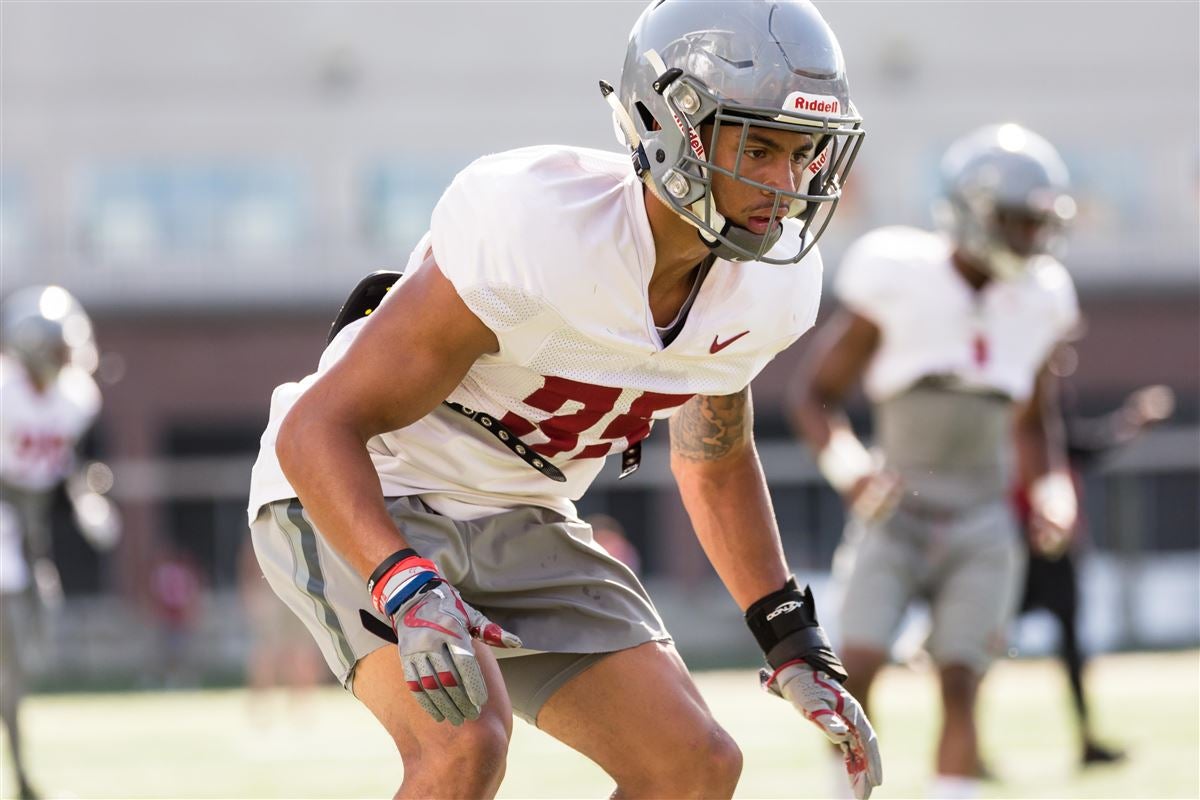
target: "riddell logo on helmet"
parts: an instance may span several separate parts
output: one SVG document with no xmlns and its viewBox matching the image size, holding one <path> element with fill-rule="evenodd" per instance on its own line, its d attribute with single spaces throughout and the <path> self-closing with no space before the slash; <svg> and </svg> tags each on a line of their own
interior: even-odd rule
<svg viewBox="0 0 1200 800">
<path fill-rule="evenodd" d="M 700 137 L 697 131 L 690 125 L 686 126 L 680 118 L 673 111 L 671 112 L 675 122 L 681 133 L 685 133 L 688 138 L 690 146 L 694 154 L 701 160 L 707 160 L 704 148 Z"/>
<path fill-rule="evenodd" d="M 816 157 L 808 164 L 806 168 L 810 175 L 816 176 L 828 163 L 829 151 L 829 147 L 827 144 Z"/>
<path fill-rule="evenodd" d="M 803 92 L 792 92 L 786 99 L 783 106 L 784 110 L 827 115 L 838 115 L 841 111 L 840 101 L 832 96 L 808 94 Z"/>
</svg>

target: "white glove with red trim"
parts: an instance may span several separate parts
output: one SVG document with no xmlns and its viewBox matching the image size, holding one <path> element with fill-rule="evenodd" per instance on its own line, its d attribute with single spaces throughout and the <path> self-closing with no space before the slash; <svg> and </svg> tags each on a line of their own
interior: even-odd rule
<svg viewBox="0 0 1200 800">
<path fill-rule="evenodd" d="M 456 726 L 478 718 L 488 698 L 488 689 L 474 653 L 472 638 L 495 647 L 514 648 L 522 646 L 519 638 L 501 628 L 462 600 L 458 592 L 441 577 L 434 563 L 406 549 L 388 558 L 373 573 L 368 584 L 375 607 L 392 622 L 408 687 L 419 705 L 438 722 L 447 721 Z"/>
<path fill-rule="evenodd" d="M 746 610 L 745 619 L 773 671 L 761 670 L 760 679 L 763 688 L 790 701 L 805 718 L 816 724 L 831 741 L 841 747 L 850 785 L 859 800 L 866 800 L 874 787 L 882 784 L 882 765 L 875 733 L 860 705 L 841 685 L 849 677 L 818 622 L 813 595 L 808 586 L 802 592 L 792 576 L 782 588 L 759 599 Z"/>
<path fill-rule="evenodd" d="M 1055 471 L 1042 475 L 1029 488 L 1030 511 L 1029 534 L 1034 551 L 1046 558 L 1054 560 L 1060 558 L 1069 547 L 1078 521 L 1078 501 L 1072 477 L 1069 472 Z"/>
<path fill-rule="evenodd" d="M 769 674 L 764 669 L 759 675 L 765 689 L 791 702 L 802 715 L 820 728 L 825 735 L 843 750 L 843 759 L 850 784 L 856 798 L 867 800 L 874 787 L 882 784 L 882 766 L 876 735 L 860 704 L 834 678 L 816 670 L 805 661 L 797 660 Z"/>
</svg>

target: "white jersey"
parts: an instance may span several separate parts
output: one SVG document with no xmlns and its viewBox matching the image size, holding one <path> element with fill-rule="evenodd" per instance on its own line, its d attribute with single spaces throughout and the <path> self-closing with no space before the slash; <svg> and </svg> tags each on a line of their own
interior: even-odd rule
<svg viewBox="0 0 1200 800">
<path fill-rule="evenodd" d="M 100 393 L 93 379 L 85 371 L 72 367 L 63 368 L 53 383 L 40 392 L 35 388 L 22 364 L 7 356 L 0 355 L 0 480 L 9 486 L 28 491 L 44 491 L 53 488 L 70 473 L 77 443 L 93 422 L 100 408 Z"/>
<path fill-rule="evenodd" d="M 477 424 L 443 407 L 406 428 L 375 437 L 367 444 L 386 496 L 420 494 L 437 510 L 467 519 L 521 504 L 546 506 L 567 514 L 600 470 L 605 456 L 622 451 L 647 436 L 655 420 L 666 418 L 695 394 L 724 395 L 742 390 L 774 356 L 814 325 L 821 287 L 821 261 L 815 249 L 799 264 L 787 266 L 717 261 L 709 272 L 677 337 L 664 348 L 647 301 L 655 260 L 654 246 L 642 189 L 626 155 L 548 145 L 480 158 L 457 176 L 434 209 L 430 229 L 410 258 L 406 277 L 415 273 L 428 251 L 469 308 L 498 336 L 499 351 L 480 358 L 448 399 L 500 419 L 532 450 L 559 468 L 567 480 L 559 484 L 535 470 Z M 252 520 L 264 503 L 296 496 L 280 469 L 273 448 L 280 421 L 315 378 L 278 386 L 252 479 L 249 513 Z M 369 318 L 347 325 L 322 355 L 318 376 L 341 356 Z M 789 221 L 779 248 L 796 247 L 800 225 Z"/>
<path fill-rule="evenodd" d="M 67 477 L 73 467 L 76 448 L 81 437 L 91 425 L 100 407 L 100 393 L 93 379 L 84 371 L 71 367 L 62 370 L 55 381 L 40 392 L 35 388 L 23 364 L 5 355 L 0 355 L 0 482 L 15 490 L 32 493 L 48 491 Z M 0 591 L 18 591 L 28 584 L 28 572 L 21 548 L 22 526 L 19 513 L 7 502 L 0 501 Z"/>
<path fill-rule="evenodd" d="M 921 230 L 899 226 L 879 229 L 862 237 L 847 251 L 834 282 L 835 294 L 846 307 L 873 322 L 881 331 L 879 346 L 864 376 L 864 390 L 874 403 L 893 397 L 927 376 L 953 376 L 963 387 L 998 392 L 1020 402 L 1030 396 L 1038 372 L 1058 342 L 1062 341 L 1079 321 L 1077 298 L 1069 274 L 1059 262 L 1048 256 L 1037 258 L 1019 278 L 991 281 L 976 292 L 953 266 L 950 243 L 943 237 Z"/>
</svg>

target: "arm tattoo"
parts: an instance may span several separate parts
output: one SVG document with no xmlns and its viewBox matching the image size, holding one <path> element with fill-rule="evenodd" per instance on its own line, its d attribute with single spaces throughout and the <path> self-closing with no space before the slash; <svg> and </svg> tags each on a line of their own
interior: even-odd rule
<svg viewBox="0 0 1200 800">
<path fill-rule="evenodd" d="M 673 454 L 689 460 L 713 460 L 722 458 L 739 449 L 751 439 L 753 417 L 748 388 L 735 394 L 723 396 L 697 396 L 682 406 L 670 421 L 671 445 Z"/>
</svg>

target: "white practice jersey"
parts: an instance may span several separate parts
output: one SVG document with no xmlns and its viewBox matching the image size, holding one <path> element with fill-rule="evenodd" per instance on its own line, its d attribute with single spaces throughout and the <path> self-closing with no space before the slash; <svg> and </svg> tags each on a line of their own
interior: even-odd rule
<svg viewBox="0 0 1200 800">
<path fill-rule="evenodd" d="M 76 448 L 80 439 L 92 424 L 100 408 L 100 393 L 93 379 L 84 371 L 71 367 L 63 368 L 55 382 L 40 392 L 36 390 L 23 364 L 5 355 L 0 355 L 0 482 L 14 489 L 25 492 L 41 492 L 50 490 L 67 477 L 73 467 Z M 0 502 L 0 591 L 18 591 L 28 583 L 27 569 L 21 548 L 21 524 L 19 514 L 6 502 Z"/>
<path fill-rule="evenodd" d="M 1077 299 L 1068 271 L 1055 259 L 1041 256 L 1017 279 L 992 281 L 976 292 L 951 263 L 952 245 L 944 237 L 917 229 L 897 226 L 879 229 L 862 237 L 846 252 L 833 285 L 838 299 L 852 311 L 872 321 L 881 331 L 879 346 L 864 376 L 865 392 L 874 403 L 893 397 L 927 376 L 953 376 L 963 388 L 1002 393 L 1018 402 L 1030 397 L 1037 374 L 1057 343 L 1063 340 L 1080 320 Z"/>
<path fill-rule="evenodd" d="M 63 368 L 55 382 L 41 392 L 36 390 L 23 365 L 9 357 L 0 356 L 0 480 L 12 487 L 28 491 L 44 491 L 53 488 L 68 475 L 73 465 L 76 445 L 93 422 L 100 408 L 100 393 L 93 379 L 85 372 L 73 367 Z"/>
<path fill-rule="evenodd" d="M 643 189 L 626 156 L 578 148 L 545 146 L 507 152 L 479 159 L 457 176 L 434 209 L 430 231 L 415 248 L 405 276 L 414 275 L 430 247 L 439 268 L 468 306 L 497 336 L 500 350 L 477 361 L 448 399 L 499 419 L 529 447 L 561 470 L 567 481 L 557 483 L 531 467 L 474 422 L 443 407 L 414 424 L 373 438 L 367 445 L 386 496 L 421 494 L 436 510 L 466 519 L 521 504 L 545 506 L 569 514 L 610 453 L 619 453 L 648 435 L 654 421 L 667 417 L 694 395 L 726 395 L 742 390 L 771 359 L 814 324 L 821 287 L 821 261 L 815 249 L 799 264 L 787 266 L 717 261 L 710 270 L 677 337 L 664 348 L 648 305 L 648 286 L 655 263 L 654 244 L 645 209 Z M 252 479 L 249 513 L 252 520 L 263 503 L 296 496 L 280 470 L 273 448 L 279 424 L 296 399 L 316 378 L 278 386 Z M 370 317 L 345 327 L 322 355 L 318 376 L 345 352 Z M 789 220 L 779 248 L 796 248 L 799 225 Z"/>
</svg>

